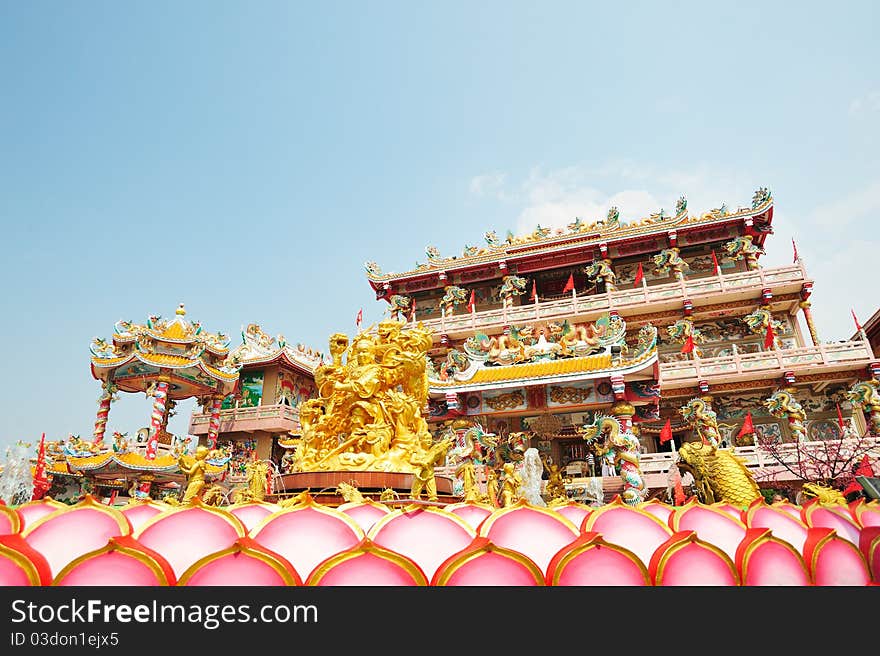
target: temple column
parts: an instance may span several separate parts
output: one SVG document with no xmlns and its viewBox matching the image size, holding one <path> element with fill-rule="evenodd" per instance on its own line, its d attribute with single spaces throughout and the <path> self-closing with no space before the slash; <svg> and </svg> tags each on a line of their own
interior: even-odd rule
<svg viewBox="0 0 880 656">
<path fill-rule="evenodd" d="M 166 419 L 166 403 L 169 380 L 167 375 L 160 377 L 153 393 L 153 407 L 151 415 L 151 427 L 150 434 L 146 448 L 145 457 L 150 460 L 155 459 L 157 453 L 158 441 L 158 436 Z"/>
<path fill-rule="evenodd" d="M 618 400 L 611 406 L 610 410 L 620 424 L 623 431 L 628 432 L 632 432 L 632 418 L 635 413 L 634 407 L 628 402 L 624 400 Z"/>
<path fill-rule="evenodd" d="M 811 311 L 811 302 L 808 300 L 799 301 L 799 306 L 803 311 L 804 316 L 811 338 L 813 346 L 819 346 L 819 340 L 813 318 Z"/>
<path fill-rule="evenodd" d="M 102 393 L 98 401 L 99 406 L 94 427 L 94 443 L 99 444 L 102 442 L 106 429 L 110 407 L 112 402 L 115 398 L 116 387 L 111 381 L 106 381 L 102 383 Z"/>
<path fill-rule="evenodd" d="M 211 405 L 209 427 L 207 439 L 207 445 L 209 449 L 215 449 L 219 432 L 220 424 L 220 416 L 221 408 L 224 396 L 220 394 L 213 395 Z"/>
</svg>

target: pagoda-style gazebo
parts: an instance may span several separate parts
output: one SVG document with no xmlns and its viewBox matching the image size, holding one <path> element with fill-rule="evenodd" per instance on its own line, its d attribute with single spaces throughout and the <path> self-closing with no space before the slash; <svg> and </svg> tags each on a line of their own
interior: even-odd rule
<svg viewBox="0 0 880 656">
<path fill-rule="evenodd" d="M 92 452 L 104 451 L 103 443 L 110 407 L 118 392 L 142 392 L 153 401 L 149 428 L 139 432 L 136 444 L 121 443 L 118 435 L 113 446 L 114 457 L 107 461 L 117 464 L 109 474 L 119 475 L 119 459 L 126 463 L 124 469 L 154 474 L 158 471 L 170 472 L 177 469 L 173 436 L 167 432 L 169 413 L 179 400 L 195 397 L 200 399 L 211 398 L 211 427 L 207 439 L 209 448 L 216 448 L 220 409 L 223 399 L 233 392 L 239 378 L 240 362 L 229 353 L 227 335 L 205 332 L 199 323 L 187 320 L 184 305 L 180 304 L 173 318 L 165 319 L 157 315 L 150 316 L 144 325 L 123 321 L 116 322 L 111 341 L 96 337 L 91 344 L 91 370 L 94 377 L 101 382 L 102 388 L 91 447 Z M 86 466 L 92 475 L 99 474 L 94 468 Z M 160 454 L 160 445 L 169 452 Z"/>
</svg>

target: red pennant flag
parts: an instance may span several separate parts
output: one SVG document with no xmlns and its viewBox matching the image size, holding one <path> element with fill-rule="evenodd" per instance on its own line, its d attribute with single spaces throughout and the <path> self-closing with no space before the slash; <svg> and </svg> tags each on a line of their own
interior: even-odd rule
<svg viewBox="0 0 880 656">
<path fill-rule="evenodd" d="M 411 308 L 410 321 L 415 321 L 416 315 L 416 304 L 415 300 L 411 300 Z"/>
<path fill-rule="evenodd" d="M 671 427 L 671 419 L 667 418 L 666 422 L 661 430 L 659 434 L 659 441 L 661 445 L 668 441 L 672 439 L 673 435 Z"/>
<path fill-rule="evenodd" d="M 681 353 L 689 353 L 693 352 L 695 346 L 692 334 L 689 334 L 686 339 L 681 349 Z"/>
<path fill-rule="evenodd" d="M 768 324 L 765 334 L 764 343 L 764 348 L 769 349 L 773 348 L 775 341 L 775 335 L 772 324 L 772 319 Z"/>
<path fill-rule="evenodd" d="M 536 280 L 533 279 L 533 283 L 532 290 L 530 297 L 530 300 L 535 301 L 537 298 L 536 284 Z"/>
<path fill-rule="evenodd" d="M 793 263 L 797 263 L 799 259 L 799 257 L 796 245 L 794 238 L 792 238 L 793 254 Z"/>
<path fill-rule="evenodd" d="M 718 275 L 719 273 L 719 269 L 720 269 L 714 249 L 711 251 L 714 269 L 713 270 L 713 275 Z"/>
<path fill-rule="evenodd" d="M 642 282 L 644 278 L 643 267 L 642 263 L 639 262 L 634 281 L 634 286 L 639 286 Z"/>
<path fill-rule="evenodd" d="M 867 454 L 864 455 L 860 463 L 854 472 L 854 476 L 874 477 L 874 474 Z M 863 489 L 858 481 L 854 478 L 843 492 L 843 496 L 847 496 L 853 492 L 859 492 Z"/>
<path fill-rule="evenodd" d="M 744 422 L 737 435 L 737 437 L 741 437 L 745 435 L 749 435 L 754 433 L 755 431 L 752 419 L 750 412 L 747 412 Z"/>
<path fill-rule="evenodd" d="M 471 290 L 471 293 L 467 308 L 468 308 L 469 312 L 474 312 L 475 310 L 475 290 Z"/>
<path fill-rule="evenodd" d="M 843 436 L 845 431 L 845 427 L 844 420 L 839 403 L 835 405 L 836 407 L 838 422 L 839 427 L 841 431 L 841 436 Z"/>
<path fill-rule="evenodd" d="M 575 286 L 573 278 L 573 273 L 571 273 L 563 289 L 563 293 L 574 290 Z"/>
<path fill-rule="evenodd" d="M 851 307 L 851 312 L 855 323 L 857 332 L 861 332 L 862 331 L 862 327 L 859 322 L 857 318 L 853 309 Z"/>
<path fill-rule="evenodd" d="M 362 308 L 361 309 L 360 308 L 356 317 L 356 325 L 359 329 L 360 327 L 363 319 Z"/>
<path fill-rule="evenodd" d="M 32 500 L 40 500 L 48 490 L 50 485 L 45 473 L 46 467 L 45 433 L 42 433 L 39 445 L 37 458 L 33 476 L 33 480 L 34 486 L 32 494 Z"/>
<path fill-rule="evenodd" d="M 677 466 L 674 467 L 676 471 L 674 489 L 674 502 L 676 506 L 681 506 L 685 504 L 686 498 L 683 488 L 681 476 Z"/>
</svg>

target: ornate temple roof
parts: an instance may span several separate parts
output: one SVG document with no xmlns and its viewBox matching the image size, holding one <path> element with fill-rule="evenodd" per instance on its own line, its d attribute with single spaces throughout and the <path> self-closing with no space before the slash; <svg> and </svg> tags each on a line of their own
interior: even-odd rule
<svg viewBox="0 0 880 656">
<path fill-rule="evenodd" d="M 177 399 L 219 389 L 231 389 L 237 381 L 241 364 L 228 351 L 228 337 L 222 333 L 210 333 L 203 330 L 200 323 L 187 321 L 185 307 L 181 303 L 172 319 L 164 319 L 158 315 L 151 315 L 143 325 L 121 320 L 116 323 L 111 342 L 97 336 L 90 345 L 92 372 L 95 378 L 112 382 L 125 391 L 145 391 L 162 370 L 174 372 L 177 383 L 170 396 Z"/>
<path fill-rule="evenodd" d="M 606 219 L 588 223 L 577 219 L 564 228 L 551 229 L 538 226 L 531 234 L 516 237 L 509 233 L 503 240 L 493 230 L 485 233 L 486 247 L 466 246 L 460 255 L 443 257 L 433 245 L 426 248 L 427 263 L 418 263 L 417 268 L 399 273 L 383 272 L 377 263 L 370 261 L 365 263 L 368 281 L 375 283 L 421 276 L 427 273 L 465 268 L 484 263 L 510 259 L 552 251 L 632 239 L 652 234 L 716 224 L 755 217 L 766 213 L 769 220 L 772 216 L 773 200 L 769 189 L 761 188 L 754 193 L 751 205 L 731 211 L 723 204 L 698 216 L 688 215 L 686 198 L 680 197 L 673 215 L 667 216 L 663 210 L 639 220 L 628 222 L 621 222 L 617 207 L 610 208 Z"/>
<path fill-rule="evenodd" d="M 322 361 L 322 355 L 300 344 L 295 347 L 287 343 L 285 338 L 281 333 L 276 337 L 272 337 L 265 333 L 258 324 L 252 323 L 241 329 L 242 343 L 231 352 L 231 357 L 241 363 L 244 368 L 256 364 L 266 364 L 281 359 L 305 372 L 312 374 Z"/>
</svg>

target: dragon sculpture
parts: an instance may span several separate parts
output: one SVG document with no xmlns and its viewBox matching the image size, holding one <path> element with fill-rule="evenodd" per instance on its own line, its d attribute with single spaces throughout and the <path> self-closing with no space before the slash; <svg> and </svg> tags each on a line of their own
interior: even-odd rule
<svg viewBox="0 0 880 656">
<path fill-rule="evenodd" d="M 869 415 L 870 428 L 870 432 L 875 435 L 880 435 L 880 382 L 874 379 L 864 381 L 860 381 L 854 384 L 846 393 L 847 399 L 852 403 L 854 407 L 862 409 L 865 413 Z"/>
<path fill-rule="evenodd" d="M 364 503 L 366 500 L 362 493 L 358 489 L 355 485 L 340 481 L 334 493 L 343 498 L 344 502 L 349 503 Z"/>
<path fill-rule="evenodd" d="M 524 294 L 527 289 L 527 285 L 528 281 L 524 278 L 513 275 L 507 275 L 502 278 L 502 284 L 499 290 L 499 297 L 501 298 L 503 307 L 511 307 L 514 297 Z"/>
<path fill-rule="evenodd" d="M 527 348 L 535 344 L 534 331 L 533 326 L 511 326 L 509 333 L 491 337 L 480 331 L 463 343 L 465 351 L 471 357 L 495 365 L 510 365 L 525 361 L 528 357 Z"/>
<path fill-rule="evenodd" d="M 756 209 L 756 208 L 770 200 L 772 196 L 771 193 L 767 187 L 760 187 L 754 194 L 752 200 L 752 209 Z"/>
<path fill-rule="evenodd" d="M 796 442 L 801 442 L 806 440 L 806 434 L 804 422 L 806 421 L 806 415 L 801 405 L 794 397 L 792 393 L 784 389 L 776 391 L 767 399 L 763 403 L 771 415 L 778 418 L 787 418 L 792 436 Z"/>
<path fill-rule="evenodd" d="M 558 356 L 563 357 L 582 357 L 603 350 L 600 340 L 599 332 L 594 324 L 572 324 L 566 319 L 562 322 L 549 322 L 547 326 L 550 341 L 559 345 Z"/>
<path fill-rule="evenodd" d="M 703 399 L 698 397 L 692 399 L 679 409 L 682 416 L 701 439 L 702 443 L 709 444 L 714 447 L 718 447 L 721 441 L 718 426 L 716 413 L 712 410 L 710 405 Z"/>
<path fill-rule="evenodd" d="M 672 275 L 676 280 L 684 281 L 684 272 L 690 269 L 689 264 L 681 258 L 679 247 L 672 247 L 663 250 L 653 257 L 654 266 L 653 273 L 657 276 L 665 276 Z"/>
<path fill-rule="evenodd" d="M 684 344 L 688 337 L 692 337 L 694 344 L 694 351 L 697 356 L 702 356 L 702 351 L 697 345 L 701 343 L 705 343 L 706 339 L 700 330 L 694 326 L 693 321 L 688 318 L 682 318 L 667 327 L 666 332 L 671 341 L 680 344 Z"/>
<path fill-rule="evenodd" d="M 461 287 L 453 285 L 449 285 L 444 288 L 444 294 L 439 303 L 439 310 L 445 315 L 453 313 L 455 307 L 467 302 L 468 298 L 468 291 Z"/>
<path fill-rule="evenodd" d="M 428 245 L 425 249 L 426 256 L 428 257 L 429 261 L 442 259 L 438 248 L 432 245 Z"/>
<path fill-rule="evenodd" d="M 678 450 L 679 459 L 677 465 L 681 473 L 690 472 L 694 479 L 694 486 L 700 501 L 705 504 L 721 503 L 725 502 L 742 507 L 746 507 L 755 500 L 762 498 L 760 489 L 751 473 L 740 458 L 727 449 L 719 449 L 712 445 L 698 442 L 685 442 Z"/>
<path fill-rule="evenodd" d="M 446 355 L 446 359 L 439 364 L 439 380 L 447 380 L 456 374 L 466 370 L 470 365 L 470 361 L 466 355 L 456 349 L 450 349 Z"/>
<path fill-rule="evenodd" d="M 681 196 L 676 203 L 675 208 L 675 217 L 680 217 L 687 213 L 687 199 L 683 196 Z"/>
<path fill-rule="evenodd" d="M 842 492 L 832 487 L 813 482 L 803 483 L 802 489 L 803 495 L 809 499 L 816 498 L 820 504 L 827 505 L 846 505 L 846 498 Z"/>
<path fill-rule="evenodd" d="M 772 318 L 772 314 L 768 309 L 759 307 L 752 312 L 742 318 L 742 320 L 747 326 L 752 333 L 766 335 L 768 325 L 772 325 L 773 331 L 773 342 L 774 348 L 779 348 L 781 344 L 779 337 L 780 333 L 785 330 L 785 324 L 778 320 Z"/>
<path fill-rule="evenodd" d="M 624 485 L 622 497 L 627 505 L 637 505 L 645 500 L 647 488 L 640 468 L 639 441 L 631 431 L 624 431 L 617 419 L 611 416 L 597 414 L 592 423 L 578 427 L 577 431 L 586 442 L 589 449 L 600 459 L 612 453 L 615 468 L 620 475 Z"/>
<path fill-rule="evenodd" d="M 765 253 L 764 249 L 753 244 L 753 238 L 750 234 L 743 236 L 738 236 L 724 244 L 724 251 L 730 259 L 736 261 L 744 258 L 748 270 L 756 270 L 759 268 L 758 261 L 758 255 Z"/>
<path fill-rule="evenodd" d="M 393 320 L 400 320 L 400 315 L 403 314 L 404 321 L 408 318 L 410 314 L 412 306 L 412 300 L 409 296 L 396 294 L 391 296 L 389 300 L 390 304 L 390 318 Z"/>
<path fill-rule="evenodd" d="M 503 246 L 502 240 L 500 239 L 495 231 L 488 231 L 484 234 L 484 238 L 487 244 L 491 248 L 499 248 Z"/>
<path fill-rule="evenodd" d="M 458 460 L 470 459 L 476 464 L 494 467 L 496 463 L 498 442 L 498 436 L 493 433 L 486 433 L 479 422 L 475 422 L 463 434 L 461 439 L 464 444 L 463 448 L 457 447 L 450 452 L 450 456 Z"/>
<path fill-rule="evenodd" d="M 606 258 L 598 260 L 583 268 L 583 270 L 589 280 L 596 283 L 605 281 L 605 292 L 612 292 L 617 290 L 616 284 L 616 275 L 612 268 L 612 261 Z"/>
<path fill-rule="evenodd" d="M 620 226 L 620 216 L 619 209 L 615 206 L 610 207 L 602 224 L 605 229 L 614 229 Z"/>
</svg>

